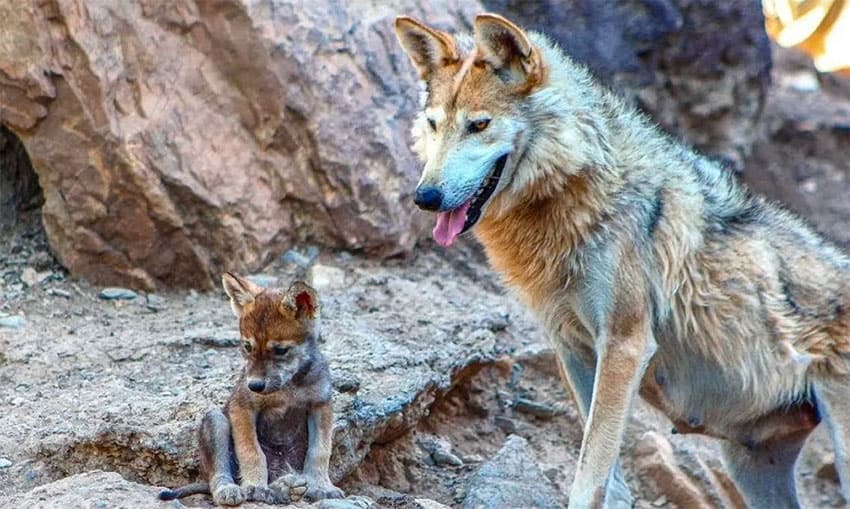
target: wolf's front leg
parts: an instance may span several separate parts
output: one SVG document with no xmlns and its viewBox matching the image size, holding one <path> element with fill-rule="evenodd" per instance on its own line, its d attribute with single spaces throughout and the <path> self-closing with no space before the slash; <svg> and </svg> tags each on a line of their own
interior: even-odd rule
<svg viewBox="0 0 850 509">
<path fill-rule="evenodd" d="M 239 505 L 243 502 L 245 497 L 240 488 L 235 482 L 231 464 L 231 459 L 233 452 L 231 448 L 231 431 L 229 421 L 222 411 L 217 408 L 206 413 L 201 423 L 199 446 L 202 468 L 206 474 L 214 504 L 222 506 L 234 506 Z"/>
<path fill-rule="evenodd" d="M 591 354 L 590 359 L 585 358 L 569 348 L 567 344 L 561 339 L 556 337 L 551 342 L 556 352 L 560 370 L 568 389 L 572 394 L 579 411 L 583 423 L 587 423 L 593 393 L 595 370 L 596 363 Z M 606 507 L 613 509 L 631 509 L 633 502 L 633 498 L 625 481 L 619 461 L 617 461 L 605 489 L 604 499 Z"/>
<path fill-rule="evenodd" d="M 303 473 L 307 483 L 307 490 L 305 497 L 311 500 L 318 500 L 328 498 L 344 498 L 344 493 L 332 483 L 329 477 L 329 464 L 331 451 L 333 427 L 332 403 L 326 403 L 308 411 L 308 446 Z"/>
<path fill-rule="evenodd" d="M 267 488 L 268 482 L 268 473 L 266 457 L 259 444 L 256 427 L 256 414 L 252 409 L 235 406 L 229 408 L 229 419 L 231 425 L 234 449 L 239 466 L 241 486 L 247 500 L 260 501 L 270 503 L 275 503 L 275 498 L 272 492 Z"/>
<path fill-rule="evenodd" d="M 569 507 L 573 509 L 606 506 L 606 491 L 612 484 L 628 415 L 646 367 L 656 348 L 651 332 L 645 324 L 645 315 L 641 313 L 624 313 L 617 317 L 610 317 L 613 322 L 599 343 L 592 401 L 585 426 L 583 440 L 575 477 L 570 494 Z"/>
</svg>

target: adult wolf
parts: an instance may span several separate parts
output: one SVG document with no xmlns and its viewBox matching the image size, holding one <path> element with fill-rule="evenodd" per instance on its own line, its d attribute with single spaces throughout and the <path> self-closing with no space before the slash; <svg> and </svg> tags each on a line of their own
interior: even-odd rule
<svg viewBox="0 0 850 509">
<path fill-rule="evenodd" d="M 850 497 L 850 259 L 791 214 L 749 193 L 724 168 L 659 132 L 649 121 L 599 84 L 542 35 L 524 31 L 500 16 L 484 13 L 475 19 L 473 36 L 453 36 L 405 16 L 396 20 L 397 35 L 424 83 L 423 110 L 413 123 L 414 148 L 426 163 L 414 199 L 419 207 L 437 213 L 433 237 L 447 247 L 463 232 L 473 231 L 486 250 L 490 263 L 540 319 L 557 353 L 565 380 L 577 402 L 585 422 L 583 441 L 570 496 L 570 508 L 629 505 L 631 498 L 617 462 L 630 407 L 637 392 L 668 416 L 680 432 L 702 433 L 723 439 L 725 462 L 749 506 L 771 508 L 798 507 L 793 471 L 798 454 L 812 428 L 825 419 L 835 446 L 837 466 L 845 499 Z"/>
</svg>

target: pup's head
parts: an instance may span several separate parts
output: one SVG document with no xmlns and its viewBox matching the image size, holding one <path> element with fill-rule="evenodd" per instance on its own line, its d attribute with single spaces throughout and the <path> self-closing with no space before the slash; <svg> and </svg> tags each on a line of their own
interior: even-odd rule
<svg viewBox="0 0 850 509">
<path fill-rule="evenodd" d="M 297 385 L 310 371 L 317 347 L 319 306 L 316 291 L 302 281 L 296 281 L 287 290 L 261 288 L 247 279 L 231 273 L 225 273 L 222 277 L 223 286 L 230 299 L 232 309 L 238 318 L 242 343 L 241 348 L 245 361 L 246 382 L 248 389 L 256 393 L 269 394 L 291 384 Z"/>
<path fill-rule="evenodd" d="M 438 213 L 433 235 L 438 244 L 449 246 L 459 234 L 472 228 L 485 213 L 492 198 L 504 190 L 512 180 L 529 142 L 529 134 L 535 122 L 525 102 L 547 80 L 547 71 L 540 49 L 524 31 L 498 15 L 482 14 L 475 19 L 473 39 L 454 37 L 405 16 L 397 18 L 395 24 L 397 36 L 425 85 L 424 111 L 420 113 L 413 126 L 414 148 L 426 164 L 415 194 L 415 202 L 420 208 Z"/>
</svg>

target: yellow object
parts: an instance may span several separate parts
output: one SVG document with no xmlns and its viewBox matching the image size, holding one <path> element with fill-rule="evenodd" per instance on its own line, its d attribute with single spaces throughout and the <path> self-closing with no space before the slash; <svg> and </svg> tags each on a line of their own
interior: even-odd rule
<svg viewBox="0 0 850 509">
<path fill-rule="evenodd" d="M 841 70 L 850 71 L 850 9 L 847 0 L 764 0 L 763 5 L 766 21 L 766 29 L 771 38 L 784 47 L 797 47 L 812 56 L 818 71 L 828 72 Z"/>
</svg>

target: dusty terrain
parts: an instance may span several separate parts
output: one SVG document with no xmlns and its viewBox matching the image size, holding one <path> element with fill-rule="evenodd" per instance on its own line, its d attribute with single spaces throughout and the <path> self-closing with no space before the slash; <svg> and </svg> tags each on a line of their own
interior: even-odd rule
<svg viewBox="0 0 850 509">
<path fill-rule="evenodd" d="M 449 251 L 424 248 L 407 258 L 379 262 L 342 252 L 321 252 L 314 274 L 323 299 L 324 350 L 331 360 L 337 393 L 333 475 L 352 497 L 345 508 L 376 502 L 385 506 L 428 506 L 402 494 L 458 507 L 473 500 L 493 506 L 562 506 L 574 469 L 582 432 L 574 408 L 561 387 L 550 350 L 528 315 L 505 293 L 472 242 Z M 6 410 L 0 418 L 0 504 L 4 507 L 154 507 L 157 488 L 187 482 L 197 474 L 193 451 L 196 426 L 204 410 L 222 403 L 240 365 L 235 321 L 221 292 L 140 294 L 130 301 L 101 299 L 101 289 L 68 278 L 58 265 L 44 263 L 33 278 L 29 260 L 39 260 L 40 232 L 23 222 L 6 232 L 0 259 L 4 276 L 2 315 L 24 317 L 21 328 L 0 328 L 0 401 Z M 630 427 L 622 456 L 639 507 L 712 507 L 735 504 L 711 441 L 689 436 L 671 436 L 668 422 L 640 405 Z M 837 484 L 816 474 L 828 461 L 819 437 L 798 472 L 807 507 L 838 506 Z M 289 281 L 301 268 L 281 258 L 261 273 L 272 280 Z M 208 498 L 196 497 L 183 501 L 188 506 L 209 506 Z M 288 253 L 284 259 L 300 261 L 308 249 Z"/>
</svg>

